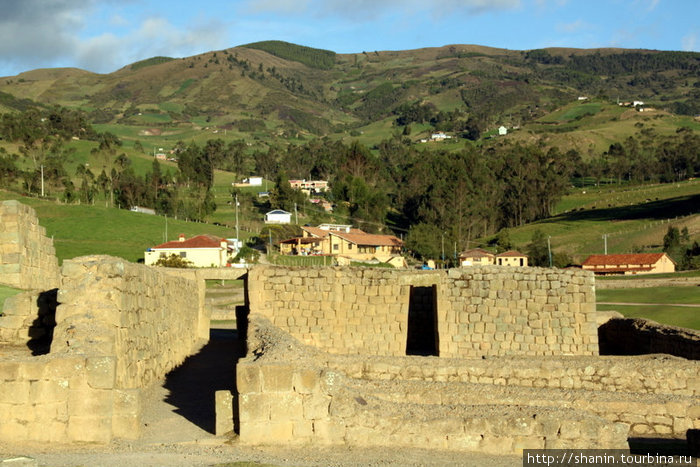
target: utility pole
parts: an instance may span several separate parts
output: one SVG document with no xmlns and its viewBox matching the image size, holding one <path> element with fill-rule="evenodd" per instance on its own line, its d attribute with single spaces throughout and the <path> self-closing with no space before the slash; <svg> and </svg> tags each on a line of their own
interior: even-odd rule
<svg viewBox="0 0 700 467">
<path fill-rule="evenodd" d="M 239 223 L 238 210 L 239 204 L 238 200 L 238 196 L 236 193 L 235 198 L 235 219 L 236 225 L 235 223 L 236 233 L 236 249 L 238 252 L 239 232 Z"/>
<path fill-rule="evenodd" d="M 44 167 L 45 166 L 41 165 L 41 197 L 43 198 L 45 194 L 44 191 Z"/>
<path fill-rule="evenodd" d="M 167 242 L 168 234 L 168 221 L 167 214 L 165 214 L 165 234 L 164 243 Z"/>
<path fill-rule="evenodd" d="M 551 236 L 548 236 L 547 240 L 548 248 L 549 263 L 549 267 L 552 268 L 553 264 L 552 260 L 551 245 Z"/>
<path fill-rule="evenodd" d="M 295 224 L 298 225 L 298 217 L 297 204 L 295 201 L 294 206 L 295 220 Z"/>
<path fill-rule="evenodd" d="M 444 233 L 443 231 L 441 238 L 442 255 L 443 269 L 445 265 L 445 259 L 444 240 Z"/>
<path fill-rule="evenodd" d="M 608 234 L 603 234 L 602 237 L 604 241 L 604 254 L 607 255 L 607 240 Z"/>
</svg>

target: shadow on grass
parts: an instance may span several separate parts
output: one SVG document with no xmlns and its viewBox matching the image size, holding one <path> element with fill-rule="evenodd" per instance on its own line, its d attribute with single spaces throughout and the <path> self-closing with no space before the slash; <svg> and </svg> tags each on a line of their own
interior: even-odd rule
<svg viewBox="0 0 700 467">
<path fill-rule="evenodd" d="M 697 213 L 697 207 L 700 206 L 700 194 L 684 196 L 626 206 L 587 210 L 567 213 L 546 219 L 542 222 L 581 221 L 631 220 L 647 219 L 656 220 L 668 219 Z"/>
</svg>

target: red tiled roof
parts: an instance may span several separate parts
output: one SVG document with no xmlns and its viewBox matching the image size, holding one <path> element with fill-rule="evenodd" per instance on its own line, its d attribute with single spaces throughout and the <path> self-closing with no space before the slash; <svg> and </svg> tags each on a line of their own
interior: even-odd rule
<svg viewBox="0 0 700 467">
<path fill-rule="evenodd" d="M 357 229 L 351 229 L 351 233 L 333 231 L 329 232 L 349 242 L 359 245 L 378 246 L 392 246 L 401 247 L 403 243 L 399 238 L 389 235 L 383 235 L 369 234 Z"/>
<path fill-rule="evenodd" d="M 328 235 L 329 231 L 328 230 L 324 230 L 317 227 L 305 226 L 302 227 L 302 229 L 312 235 L 316 237 L 318 237 L 322 238 Z"/>
<path fill-rule="evenodd" d="M 176 240 L 164 243 L 151 248 L 154 249 L 177 249 L 208 248 L 221 248 L 221 242 L 226 240 L 221 238 L 209 235 L 199 235 L 183 241 Z"/>
<path fill-rule="evenodd" d="M 528 255 L 525 255 L 515 250 L 511 250 L 496 255 L 496 257 L 525 257 Z"/>
<path fill-rule="evenodd" d="M 608 266 L 631 265 L 652 265 L 659 261 L 666 253 L 642 253 L 640 254 L 621 254 L 599 255 L 591 255 L 584 261 L 583 266 Z"/>
</svg>

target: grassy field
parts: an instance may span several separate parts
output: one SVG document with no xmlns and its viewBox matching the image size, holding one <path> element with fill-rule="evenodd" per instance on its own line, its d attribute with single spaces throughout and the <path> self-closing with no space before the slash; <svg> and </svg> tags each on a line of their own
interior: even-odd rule
<svg viewBox="0 0 700 467">
<path fill-rule="evenodd" d="M 613 207 L 622 207 L 664 199 L 692 195 L 700 193 L 700 179 L 676 183 L 645 185 L 629 185 L 625 184 L 619 185 L 613 183 L 597 186 L 586 186 L 580 187 L 577 182 L 577 188 L 571 190 L 569 194 L 564 196 L 554 209 L 554 215 L 565 213 L 574 210 Z"/>
<path fill-rule="evenodd" d="M 597 307 L 598 311 L 616 311 L 628 318 L 642 318 L 654 321 L 663 324 L 691 329 L 700 330 L 700 313 L 697 309 L 682 307 L 675 307 L 667 305 L 641 306 L 600 305 L 599 305 Z"/>
<path fill-rule="evenodd" d="M 666 233 L 669 225 L 679 228 L 687 227 L 691 235 L 691 240 L 696 239 L 700 230 L 700 184 L 694 181 L 686 184 L 672 184 L 659 187 L 656 196 L 638 201 L 645 194 L 643 189 L 635 190 L 629 193 L 631 201 L 627 204 L 607 207 L 599 206 L 595 209 L 578 210 L 565 213 L 517 228 L 509 229 L 510 238 L 517 248 L 524 248 L 530 241 L 535 230 L 540 230 L 546 235 L 551 237 L 552 250 L 559 252 L 565 252 L 579 260 L 590 254 L 603 253 L 604 245 L 602 235 L 607 234 L 608 253 L 630 253 L 637 248 L 646 251 L 660 251 L 663 237 Z M 606 196 L 600 192 L 599 197 Z"/>
<path fill-rule="evenodd" d="M 210 224 L 188 222 L 162 217 L 95 205 L 68 205 L 32 198 L 19 198 L 20 202 L 29 205 L 36 210 L 40 224 L 46 228 L 47 236 L 53 238 L 57 256 L 60 262 L 74 257 L 93 254 L 105 254 L 119 257 L 135 262 L 143 258 L 143 254 L 146 249 L 164 242 L 167 222 L 167 240 L 174 240 L 181 232 L 188 237 L 201 234 L 210 234 L 228 238 L 236 234 L 230 229 Z M 0 190 L 0 200 L 18 199 L 16 194 Z"/>
<path fill-rule="evenodd" d="M 613 280 L 617 281 L 621 280 L 628 281 L 673 278 L 679 278 L 700 277 L 700 270 L 692 270 L 688 271 L 680 271 L 672 273 L 651 274 L 639 275 L 615 276 L 602 276 L 596 277 L 596 281 L 606 281 Z"/>
<path fill-rule="evenodd" d="M 597 302 L 614 302 L 615 304 L 604 305 L 598 304 L 596 308 L 600 311 L 614 310 L 621 313 L 626 317 L 644 318 L 664 324 L 700 330 L 700 307 L 690 307 L 672 306 L 679 304 L 685 304 L 700 305 L 700 288 L 694 287 L 663 287 L 596 290 L 596 298 Z M 616 303 L 632 303 L 629 305 L 621 305 Z M 652 305 L 633 305 L 638 304 L 654 304 Z"/>
<path fill-rule="evenodd" d="M 698 314 L 700 317 L 700 287 L 692 286 L 685 287 L 661 287 L 639 288 L 617 289 L 607 289 L 597 290 L 596 295 L 597 301 L 602 302 L 637 303 L 654 304 L 688 304 L 699 305 Z"/>
</svg>

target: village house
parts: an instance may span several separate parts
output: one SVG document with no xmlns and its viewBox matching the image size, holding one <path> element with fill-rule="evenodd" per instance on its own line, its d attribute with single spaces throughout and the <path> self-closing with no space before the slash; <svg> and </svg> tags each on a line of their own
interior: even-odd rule
<svg viewBox="0 0 700 467">
<path fill-rule="evenodd" d="M 665 253 L 645 253 L 641 254 L 621 254 L 599 255 L 592 255 L 587 258 L 582 265 L 582 269 L 592 271 L 597 275 L 624 275 L 664 273 L 675 272 L 675 262 Z"/>
<path fill-rule="evenodd" d="M 280 209 L 276 209 L 266 213 L 265 216 L 265 224 L 291 224 L 291 213 Z"/>
<path fill-rule="evenodd" d="M 322 180 L 308 180 L 310 181 L 304 179 L 300 180 L 289 180 L 290 186 L 294 189 L 300 190 L 309 197 L 313 194 L 322 193 L 327 191 L 329 187 L 328 181 Z"/>
<path fill-rule="evenodd" d="M 301 254 L 314 255 L 330 255 L 342 260 L 390 262 L 395 258 L 400 258 L 399 264 L 404 263 L 401 253 L 403 242 L 397 237 L 390 235 L 384 235 L 370 234 L 349 225 L 322 224 L 317 227 L 302 226 L 302 236 L 285 240 L 279 243 L 281 253 L 289 255 Z"/>
<path fill-rule="evenodd" d="M 227 265 L 228 259 L 234 252 L 234 246 L 229 244 L 226 239 L 221 238 L 209 235 L 199 235 L 186 240 L 185 234 L 180 234 L 178 240 L 170 241 L 148 249 L 145 253 L 144 261 L 146 265 L 153 265 L 161 258 L 165 259 L 173 254 L 191 263 L 193 267 L 223 267 Z"/>
<path fill-rule="evenodd" d="M 496 260 L 495 264 L 505 266 L 510 266 L 523 267 L 528 266 L 528 257 L 516 250 L 511 250 L 496 255 Z"/>
<path fill-rule="evenodd" d="M 495 255 L 489 251 L 479 248 L 474 248 L 460 253 L 459 258 L 460 266 L 487 265 L 493 265 L 495 261 Z"/>
<path fill-rule="evenodd" d="M 514 250 L 507 251 L 499 254 L 494 254 L 486 250 L 479 248 L 463 251 L 459 256 L 460 266 L 489 265 L 510 266 L 519 267 L 523 267 L 528 266 L 528 256 Z"/>
</svg>

